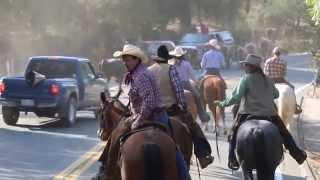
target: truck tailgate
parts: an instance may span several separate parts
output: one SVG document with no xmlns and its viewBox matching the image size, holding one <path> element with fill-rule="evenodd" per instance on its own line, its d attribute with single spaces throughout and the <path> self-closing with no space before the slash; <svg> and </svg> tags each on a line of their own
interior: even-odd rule
<svg viewBox="0 0 320 180">
<path fill-rule="evenodd" d="M 20 77 L 16 78 L 12 78 L 4 79 L 4 83 L 6 87 L 6 91 L 3 95 L 7 98 L 22 99 L 51 99 L 53 98 L 51 94 L 50 93 L 50 88 L 51 86 L 54 82 L 54 80 L 46 79 L 34 86 L 27 84 L 24 78 L 25 77 Z"/>
</svg>

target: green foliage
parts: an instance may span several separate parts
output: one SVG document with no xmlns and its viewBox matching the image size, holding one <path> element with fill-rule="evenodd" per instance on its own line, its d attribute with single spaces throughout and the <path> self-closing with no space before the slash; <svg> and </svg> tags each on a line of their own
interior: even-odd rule
<svg viewBox="0 0 320 180">
<path fill-rule="evenodd" d="M 135 42 L 140 39 L 171 39 L 177 35 L 166 30 L 168 22 L 180 22 L 181 29 L 180 33 L 189 32 L 193 23 L 197 23 L 199 19 L 212 26 L 232 31 L 237 41 L 242 44 L 250 40 L 251 31 L 256 28 L 273 27 L 298 31 L 300 26 L 307 23 L 306 8 L 302 0 L 260 0 L 256 1 L 248 0 L 66 0 L 0 0 L 0 54 L 10 53 L 20 57 L 25 57 L 36 54 L 60 54 L 86 56 L 98 60 L 102 58 L 110 57 L 113 51 L 120 48 L 125 41 Z M 318 7 L 315 0 L 306 0 L 311 9 L 315 12 L 314 19 L 320 14 L 314 7 Z"/>
<path fill-rule="evenodd" d="M 310 14 L 311 14 L 312 20 L 316 23 L 314 24 L 319 25 L 320 21 L 320 2 L 317 0 L 306 0 L 306 4 L 308 5 Z"/>
</svg>

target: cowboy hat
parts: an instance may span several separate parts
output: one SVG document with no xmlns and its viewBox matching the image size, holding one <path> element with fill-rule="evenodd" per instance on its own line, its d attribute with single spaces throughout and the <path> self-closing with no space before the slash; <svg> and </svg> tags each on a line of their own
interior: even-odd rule
<svg viewBox="0 0 320 180">
<path fill-rule="evenodd" d="M 274 54 L 280 54 L 281 52 L 281 51 L 280 47 L 275 47 L 272 52 Z"/>
<path fill-rule="evenodd" d="M 252 54 L 248 54 L 245 60 L 244 61 L 240 61 L 240 64 L 247 64 L 255 66 L 261 68 L 262 58 L 259 56 Z"/>
<path fill-rule="evenodd" d="M 128 44 L 127 44 L 123 46 L 123 50 L 121 51 L 117 51 L 113 53 L 113 55 L 115 58 L 119 58 L 125 55 L 130 55 L 136 57 L 140 59 L 142 63 L 146 63 L 148 62 L 148 58 L 147 57 L 142 50 L 138 47 L 134 45 Z"/>
<path fill-rule="evenodd" d="M 166 62 L 172 57 L 169 54 L 167 47 L 165 45 L 161 45 L 157 50 L 157 55 L 151 56 L 151 59 L 157 61 Z"/>
<path fill-rule="evenodd" d="M 185 52 L 182 47 L 176 47 L 174 50 L 169 52 L 170 55 L 176 57 L 180 57 L 186 54 L 186 50 Z"/>
<path fill-rule="evenodd" d="M 221 48 L 219 44 L 218 45 L 218 40 L 216 39 L 212 39 L 207 43 L 205 44 L 213 47 L 217 49 L 220 49 Z"/>
</svg>

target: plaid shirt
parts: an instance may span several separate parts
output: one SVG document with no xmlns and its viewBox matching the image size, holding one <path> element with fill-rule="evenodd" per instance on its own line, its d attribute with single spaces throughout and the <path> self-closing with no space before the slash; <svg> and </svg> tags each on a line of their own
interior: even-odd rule
<svg viewBox="0 0 320 180">
<path fill-rule="evenodd" d="M 159 88 L 156 84 L 155 78 L 154 78 L 153 74 L 149 71 L 148 71 L 144 65 L 140 64 L 131 75 L 132 79 L 130 84 L 129 97 L 130 102 L 131 102 L 134 115 L 138 121 L 147 119 L 152 113 L 155 108 L 160 107 L 161 101 L 160 93 Z"/>
<path fill-rule="evenodd" d="M 187 106 L 184 94 L 184 90 L 177 70 L 175 66 L 171 65 L 170 67 L 169 74 L 172 86 L 176 96 L 177 103 L 184 108 L 188 107 Z"/>
<path fill-rule="evenodd" d="M 286 74 L 287 69 L 287 65 L 286 62 L 279 58 L 271 58 L 267 60 L 264 67 L 264 72 L 268 77 L 272 79 L 279 78 L 284 78 Z"/>
</svg>

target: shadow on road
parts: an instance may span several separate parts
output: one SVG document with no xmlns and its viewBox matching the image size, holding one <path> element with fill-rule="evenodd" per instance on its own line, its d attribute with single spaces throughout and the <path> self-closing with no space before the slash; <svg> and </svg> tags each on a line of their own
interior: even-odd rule
<svg viewBox="0 0 320 180">
<path fill-rule="evenodd" d="M 8 126 L 11 131 L 15 131 L 15 128 L 24 128 L 28 131 L 29 130 L 33 132 L 54 133 L 68 134 L 76 136 L 84 136 L 90 138 L 97 138 L 97 134 L 96 134 L 98 127 L 98 122 L 93 118 L 85 116 L 86 117 L 77 117 L 77 120 L 74 126 L 68 128 L 64 127 L 63 128 L 62 122 L 56 119 L 38 118 L 39 120 L 31 122 L 28 122 L 27 119 L 21 118 L 21 120 L 19 120 L 17 125 L 13 126 Z"/>
</svg>

